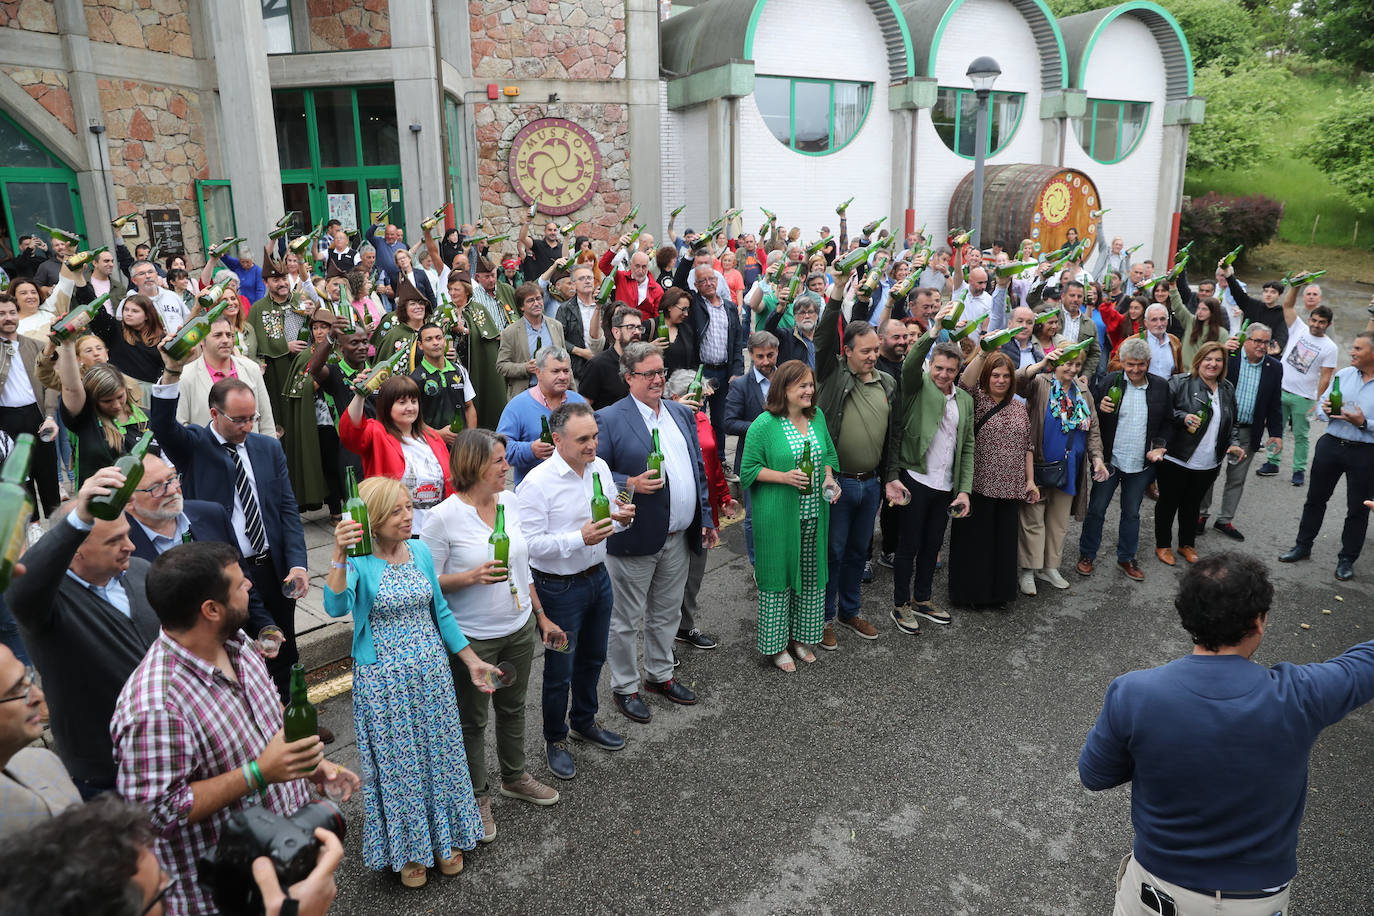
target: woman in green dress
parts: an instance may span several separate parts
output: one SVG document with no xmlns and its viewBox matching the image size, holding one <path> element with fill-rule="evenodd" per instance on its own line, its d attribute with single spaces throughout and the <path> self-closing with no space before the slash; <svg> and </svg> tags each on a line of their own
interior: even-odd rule
<svg viewBox="0 0 1374 916">
<path fill-rule="evenodd" d="M 780 365 L 772 377 L 764 412 L 755 419 L 746 434 L 740 476 L 740 486 L 750 487 L 755 531 L 768 530 L 769 536 L 755 541 L 755 572 L 759 594 L 757 647 L 782 671 L 795 672 L 794 657 L 808 664 L 816 660 L 809 646 L 821 642 L 824 625 L 824 595 L 828 578 L 827 553 L 830 504 L 840 495 L 832 473 L 839 461 L 823 415 L 814 407 L 815 377 L 802 361 L 791 360 Z M 809 475 L 802 468 L 808 457 L 813 469 Z"/>
<path fill-rule="evenodd" d="M 409 282 L 402 280 L 398 287 L 396 311 L 391 317 L 397 320 L 390 328 L 384 331 L 377 345 L 377 361 L 384 360 L 402 346 L 413 350 L 420 328 L 431 319 L 432 307 L 428 300 Z M 406 371 L 412 371 L 414 358 Z"/>
</svg>

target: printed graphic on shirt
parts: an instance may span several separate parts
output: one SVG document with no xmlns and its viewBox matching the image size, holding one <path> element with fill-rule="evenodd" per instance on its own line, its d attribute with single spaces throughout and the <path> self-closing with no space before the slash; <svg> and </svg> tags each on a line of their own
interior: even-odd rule
<svg viewBox="0 0 1374 916">
<path fill-rule="evenodd" d="M 1315 362 L 1321 355 L 1322 350 L 1304 335 L 1295 338 L 1290 344 L 1288 352 L 1285 356 L 1285 362 L 1299 373 L 1308 374 Z"/>
</svg>

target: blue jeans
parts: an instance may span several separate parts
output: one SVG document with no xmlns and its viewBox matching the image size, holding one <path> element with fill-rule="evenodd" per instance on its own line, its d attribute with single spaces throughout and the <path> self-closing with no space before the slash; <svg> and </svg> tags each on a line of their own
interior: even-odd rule
<svg viewBox="0 0 1374 916">
<path fill-rule="evenodd" d="M 556 580 L 532 569 L 533 579 L 547 616 L 568 634 L 572 651 L 565 653 L 546 650 L 544 656 L 542 699 L 545 740 L 552 742 L 562 741 L 567 737 L 569 720 L 580 732 L 592 729 L 598 709 L 598 684 L 607 656 L 609 625 L 614 598 L 609 575 L 603 564 L 592 576 Z M 571 691 L 571 712 L 569 716 L 569 695 Z"/>
<path fill-rule="evenodd" d="M 861 481 L 836 476 L 842 493 L 830 510 L 828 541 L 829 576 L 825 596 L 825 622 L 833 621 L 837 615 L 849 618 L 858 616 L 861 604 L 861 577 L 882 495 L 880 478 L 876 477 Z"/>
<path fill-rule="evenodd" d="M 1155 476 L 1155 467 L 1148 465 L 1142 471 L 1134 473 L 1123 472 L 1114 466 L 1110 467 L 1110 475 L 1106 481 L 1093 483 L 1087 512 L 1082 525 L 1079 548 L 1080 556 L 1095 560 L 1099 549 L 1107 510 L 1119 485 L 1121 489 L 1121 502 L 1117 549 L 1117 562 L 1127 562 L 1135 559 L 1139 541 L 1139 511 L 1146 489 Z"/>
</svg>

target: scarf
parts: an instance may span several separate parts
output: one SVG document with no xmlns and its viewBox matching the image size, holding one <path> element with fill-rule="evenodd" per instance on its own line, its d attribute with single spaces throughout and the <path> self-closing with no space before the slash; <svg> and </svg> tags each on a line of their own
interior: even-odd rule
<svg viewBox="0 0 1374 916">
<path fill-rule="evenodd" d="M 1051 380 L 1050 407 L 1052 416 L 1059 420 L 1063 431 L 1067 434 L 1079 429 L 1087 431 L 1091 424 L 1091 415 L 1087 404 L 1072 388 L 1066 389 L 1056 377 Z"/>
</svg>

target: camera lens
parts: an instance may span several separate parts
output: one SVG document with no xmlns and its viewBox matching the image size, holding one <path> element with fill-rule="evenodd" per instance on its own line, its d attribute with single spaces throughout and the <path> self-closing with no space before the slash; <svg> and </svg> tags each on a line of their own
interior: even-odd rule
<svg viewBox="0 0 1374 916">
<path fill-rule="evenodd" d="M 322 828 L 333 832 L 341 842 L 346 838 L 346 821 L 340 808 L 331 801 L 324 799 L 317 799 L 305 805 L 289 817 L 290 821 L 312 836 L 315 828 Z"/>
</svg>

